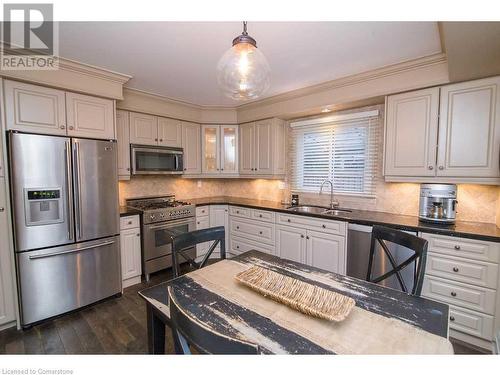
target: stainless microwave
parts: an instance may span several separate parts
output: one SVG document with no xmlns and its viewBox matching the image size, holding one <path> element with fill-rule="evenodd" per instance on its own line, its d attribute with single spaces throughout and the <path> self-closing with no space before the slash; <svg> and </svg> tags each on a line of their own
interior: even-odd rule
<svg viewBox="0 0 500 375">
<path fill-rule="evenodd" d="M 147 174 L 151 175 L 156 174 L 183 174 L 183 148 L 137 145 L 131 144 L 131 158 L 132 174 L 135 175 Z"/>
</svg>

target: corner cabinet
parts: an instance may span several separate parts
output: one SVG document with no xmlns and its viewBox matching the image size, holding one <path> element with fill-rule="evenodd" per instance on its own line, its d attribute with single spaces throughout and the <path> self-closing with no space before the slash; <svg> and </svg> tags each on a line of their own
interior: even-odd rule
<svg viewBox="0 0 500 375">
<path fill-rule="evenodd" d="M 184 167 L 184 174 L 200 174 L 202 169 L 201 168 L 201 136 L 200 125 L 195 123 L 185 122 L 181 122 L 182 126 L 182 145 L 184 152 L 184 161 L 183 159 Z"/>
<path fill-rule="evenodd" d="M 386 101 L 386 126 L 384 172 L 386 181 L 437 182 L 464 182 L 494 184 L 500 183 L 500 77 L 483 79 L 389 96 Z"/>
<path fill-rule="evenodd" d="M 202 173 L 209 175 L 238 175 L 238 127 L 229 125 L 201 125 L 202 159 Z"/>
<path fill-rule="evenodd" d="M 129 112 L 120 110 L 116 110 L 116 115 L 117 142 L 118 152 L 118 175 L 121 180 L 126 179 L 124 180 L 130 179 L 130 135 L 129 116 Z"/>
<path fill-rule="evenodd" d="M 287 132 L 286 123 L 279 119 L 273 118 L 240 125 L 239 158 L 239 171 L 241 176 L 256 177 L 279 177 L 286 174 L 286 146 Z"/>
</svg>

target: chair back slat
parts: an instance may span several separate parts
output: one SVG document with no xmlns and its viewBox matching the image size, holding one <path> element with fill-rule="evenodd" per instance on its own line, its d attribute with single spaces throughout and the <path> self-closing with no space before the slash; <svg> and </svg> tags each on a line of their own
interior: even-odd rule
<svg viewBox="0 0 500 375">
<path fill-rule="evenodd" d="M 392 276 L 395 276 L 402 291 L 416 295 L 420 295 L 422 287 L 425 269 L 428 242 L 424 239 L 405 232 L 380 226 L 374 226 L 372 230 L 372 234 L 368 268 L 366 280 L 374 283 L 378 283 Z M 379 255 L 388 259 L 392 269 L 377 277 L 372 277 L 374 260 L 376 253 L 376 244 L 379 243 L 383 253 Z M 393 243 L 413 251 L 412 255 L 402 262 L 398 263 L 387 246 L 387 242 Z M 411 288 L 406 284 L 401 271 L 413 264 L 414 269 L 413 280 L 413 284 Z"/>
<path fill-rule="evenodd" d="M 220 259 L 226 259 L 225 230 L 223 226 L 218 227 L 209 228 L 178 234 L 172 234 L 171 238 L 172 246 L 172 265 L 174 277 L 178 277 L 181 273 L 180 266 L 182 259 L 188 263 L 195 269 L 203 268 L 207 264 L 208 260 L 218 245 L 220 245 Z M 213 242 L 200 262 L 198 262 L 189 255 L 187 251 L 199 244 L 208 242 Z"/>
<path fill-rule="evenodd" d="M 229 337 L 213 330 L 206 324 L 197 320 L 196 317 L 189 314 L 181 307 L 177 299 L 173 288 L 169 285 L 168 290 L 170 305 L 170 313 L 173 324 L 173 328 L 174 348 L 177 354 L 191 354 L 190 346 L 195 348 L 199 353 L 216 354 L 259 354 L 260 350 L 258 345 L 242 340 Z"/>
</svg>

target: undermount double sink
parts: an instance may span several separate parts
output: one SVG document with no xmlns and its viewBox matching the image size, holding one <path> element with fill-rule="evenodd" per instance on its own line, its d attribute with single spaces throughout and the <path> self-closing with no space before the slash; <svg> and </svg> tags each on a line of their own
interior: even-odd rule
<svg viewBox="0 0 500 375">
<path fill-rule="evenodd" d="M 331 209 L 326 207 L 307 205 L 301 205 L 297 206 L 294 206 L 287 208 L 288 211 L 302 213 L 307 213 L 324 215 L 329 216 L 337 216 L 348 213 L 352 212 L 351 210 L 339 208 Z"/>
</svg>

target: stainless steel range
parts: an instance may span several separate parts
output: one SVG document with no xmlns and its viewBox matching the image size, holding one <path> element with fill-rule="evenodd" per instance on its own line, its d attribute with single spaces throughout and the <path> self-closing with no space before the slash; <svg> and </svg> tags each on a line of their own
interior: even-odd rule
<svg viewBox="0 0 500 375">
<path fill-rule="evenodd" d="M 195 206 L 189 203 L 180 201 L 176 201 L 174 195 L 167 195 L 158 197 L 145 197 L 130 199 L 126 201 L 127 206 L 142 211 L 143 215 L 142 225 L 143 233 L 142 238 L 143 244 L 143 271 L 147 280 L 149 280 L 149 274 L 172 266 L 171 245 L 170 239 L 172 234 L 185 233 L 196 229 L 195 212 Z M 195 248 L 187 251 L 191 257 L 195 257 L 196 253 Z"/>
</svg>

